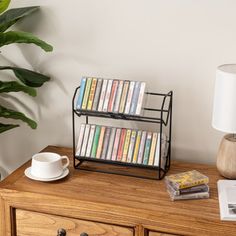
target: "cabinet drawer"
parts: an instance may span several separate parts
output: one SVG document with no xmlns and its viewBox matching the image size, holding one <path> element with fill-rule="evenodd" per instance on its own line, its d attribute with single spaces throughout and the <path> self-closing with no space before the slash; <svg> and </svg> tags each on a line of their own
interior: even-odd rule
<svg viewBox="0 0 236 236">
<path fill-rule="evenodd" d="M 83 233 L 87 233 L 90 236 L 133 236 L 134 234 L 132 228 L 128 228 L 106 224 L 75 219 L 46 214 L 16 209 L 16 217 L 15 215 L 16 223 L 16 229 L 17 235 L 22 236 L 56 236 L 58 229 L 62 228 L 66 230 L 66 236 L 79 236 Z"/>
<path fill-rule="evenodd" d="M 150 231 L 148 234 L 148 236 L 177 236 L 177 235 L 165 233 L 159 232 L 154 232 Z"/>
</svg>

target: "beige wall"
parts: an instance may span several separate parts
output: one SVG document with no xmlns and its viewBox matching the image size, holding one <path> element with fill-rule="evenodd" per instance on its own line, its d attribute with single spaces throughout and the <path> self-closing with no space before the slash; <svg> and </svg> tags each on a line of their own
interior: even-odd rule
<svg viewBox="0 0 236 236">
<path fill-rule="evenodd" d="M 82 75 L 86 75 L 135 80 L 145 80 L 151 90 L 164 92 L 172 89 L 174 93 L 173 138 L 173 158 L 199 162 L 215 162 L 215 156 L 220 139 L 223 134 L 214 130 L 211 126 L 212 101 L 216 66 L 225 63 L 232 63 L 236 61 L 236 13 L 236 0 L 134 0 L 74 0 L 67 1 L 57 0 L 13 0 L 11 7 L 35 5 L 42 5 L 41 10 L 18 25 L 19 29 L 31 31 L 54 45 L 54 53 L 48 54 L 33 46 L 9 46 L 2 49 L 2 54 L 20 66 L 32 68 L 51 75 L 53 80 L 39 90 L 39 95 L 33 102 L 24 95 L 16 96 L 22 102 L 27 103 L 28 108 L 17 103 L 19 108 L 38 120 L 38 130 L 32 130 L 24 124 L 19 128 L 0 135 L 0 165 L 9 173 L 48 144 L 67 146 L 72 146 L 71 113 L 71 100 L 74 89 L 78 85 Z M 130 124 L 135 127 L 142 127 L 136 124 Z M 6 59 L 0 55 L 2 61 Z M 146 129 L 155 129 L 150 126 Z"/>
</svg>

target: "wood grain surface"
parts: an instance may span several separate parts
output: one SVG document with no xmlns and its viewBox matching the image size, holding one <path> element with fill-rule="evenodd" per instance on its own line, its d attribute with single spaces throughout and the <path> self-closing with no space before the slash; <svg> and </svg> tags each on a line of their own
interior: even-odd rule
<svg viewBox="0 0 236 236">
<path fill-rule="evenodd" d="M 172 162 L 171 168 L 169 174 L 196 169 L 209 177 L 210 181 L 210 199 L 179 201 L 171 202 L 165 187 L 164 181 L 150 180 L 124 176 L 99 173 L 89 171 L 75 170 L 71 165 L 69 176 L 64 179 L 55 182 L 47 183 L 39 182 L 28 179 L 24 174 L 24 170 L 30 165 L 30 161 L 21 167 L 0 183 L 1 209 L 5 209 L 5 214 L 1 213 L 7 219 L 11 218 L 6 214 L 14 214 L 8 208 L 32 211 L 85 220 L 134 228 L 135 234 L 139 236 L 146 234 L 146 230 L 176 235 L 236 235 L 236 222 L 226 222 L 220 221 L 218 197 L 217 192 L 217 180 L 221 178 L 217 171 L 215 166 L 177 162 Z M 49 146 L 43 151 L 49 151 L 72 157 L 72 149 L 68 148 Z M 6 231 L 8 234 L 0 234 L 6 236 L 15 231 L 6 223 Z"/>
</svg>

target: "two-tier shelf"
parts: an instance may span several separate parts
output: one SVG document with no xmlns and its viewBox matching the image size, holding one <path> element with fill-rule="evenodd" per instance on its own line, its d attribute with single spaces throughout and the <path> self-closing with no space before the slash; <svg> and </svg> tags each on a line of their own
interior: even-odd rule
<svg viewBox="0 0 236 236">
<path fill-rule="evenodd" d="M 74 168 L 77 169 L 107 173 L 117 174 L 150 179 L 162 179 L 168 171 L 170 167 L 171 159 L 171 142 L 172 116 L 172 112 L 173 92 L 171 91 L 167 93 L 160 93 L 146 92 L 146 94 L 150 99 L 161 100 L 159 107 L 157 108 L 143 107 L 144 114 L 148 112 L 148 115 L 137 116 L 118 113 L 102 112 L 88 110 L 76 109 L 76 101 L 78 94 L 80 86 L 75 90 L 72 102 L 72 117 L 73 139 L 73 146 Z M 95 117 L 103 119 L 111 119 L 132 121 L 139 122 L 144 122 L 156 124 L 161 138 L 165 128 L 168 139 L 168 148 L 167 155 L 163 158 L 159 158 L 159 166 L 123 162 L 121 161 L 116 161 L 101 159 L 94 158 L 76 155 L 76 141 L 77 133 L 79 130 L 76 125 L 76 117 L 85 117 L 85 123 L 88 124 L 89 122 L 89 117 Z M 162 156 L 161 144 L 159 152 L 160 157 Z"/>
</svg>

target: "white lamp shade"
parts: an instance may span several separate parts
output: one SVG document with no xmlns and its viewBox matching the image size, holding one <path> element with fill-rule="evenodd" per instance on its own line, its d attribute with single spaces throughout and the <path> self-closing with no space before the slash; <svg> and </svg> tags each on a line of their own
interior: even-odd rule
<svg viewBox="0 0 236 236">
<path fill-rule="evenodd" d="M 215 87 L 214 102 L 213 110 L 212 125 L 215 129 L 225 132 L 230 133 L 236 133 L 236 64 L 225 64 L 227 65 L 222 65 L 217 68 L 216 75 Z"/>
</svg>

